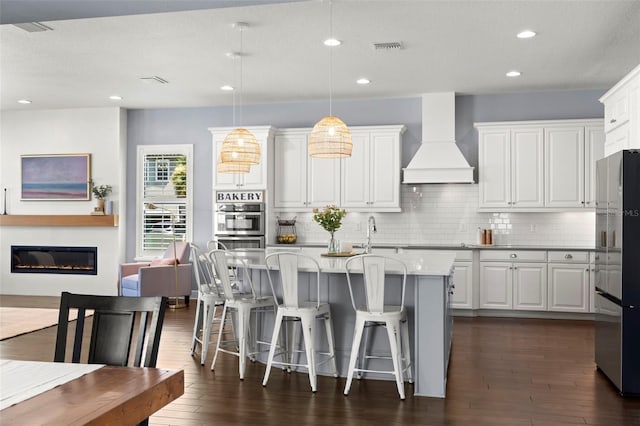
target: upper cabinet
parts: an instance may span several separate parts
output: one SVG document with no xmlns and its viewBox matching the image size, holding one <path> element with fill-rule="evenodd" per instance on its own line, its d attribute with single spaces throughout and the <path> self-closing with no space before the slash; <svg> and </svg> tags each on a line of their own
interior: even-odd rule
<svg viewBox="0 0 640 426">
<path fill-rule="evenodd" d="M 487 211 L 507 210 L 518 211 L 570 210 L 594 207 L 594 196 L 595 162 L 603 156 L 604 146 L 604 133 L 601 119 L 485 123 L 477 123 L 479 138 L 479 209 Z"/>
<path fill-rule="evenodd" d="M 350 128 L 353 141 L 352 157 L 341 159 L 310 158 L 307 149 L 307 140 L 311 128 L 279 129 L 275 135 L 273 171 L 274 180 L 273 193 L 275 210 L 284 211 L 301 211 L 311 208 L 334 204 L 352 211 L 400 211 L 400 145 L 405 126 L 360 126 Z"/>
<path fill-rule="evenodd" d="M 313 158 L 309 157 L 307 148 L 308 136 L 312 129 L 282 129 L 277 131 L 275 136 L 274 159 L 273 171 L 274 175 L 274 207 L 283 210 L 304 210 L 315 207 L 320 207 L 330 204 L 338 204 L 340 187 L 340 159 L 333 159 Z"/>
<path fill-rule="evenodd" d="M 255 135 L 261 146 L 261 159 L 259 164 L 251 166 L 249 173 L 218 173 L 214 169 L 213 178 L 213 188 L 223 190 L 237 189 L 250 190 L 267 190 L 267 174 L 268 168 L 267 164 L 270 156 L 269 149 L 272 140 L 274 136 L 274 127 L 268 126 L 244 127 Z M 218 162 L 222 145 L 224 138 L 236 127 L 225 127 L 223 128 L 208 128 L 212 135 L 213 147 L 213 151 L 212 166 L 215 168 Z"/>
<path fill-rule="evenodd" d="M 341 192 L 340 203 L 342 207 L 355 211 L 400 211 L 400 138 L 406 127 L 403 126 L 378 126 L 374 127 L 351 128 L 353 143 L 352 156 L 341 160 Z"/>
<path fill-rule="evenodd" d="M 604 129 L 606 133 L 606 139 L 604 151 L 604 155 L 607 156 L 620 150 L 627 149 L 635 149 L 640 148 L 640 64 L 599 99 L 604 104 L 605 114 L 605 118 Z"/>
</svg>

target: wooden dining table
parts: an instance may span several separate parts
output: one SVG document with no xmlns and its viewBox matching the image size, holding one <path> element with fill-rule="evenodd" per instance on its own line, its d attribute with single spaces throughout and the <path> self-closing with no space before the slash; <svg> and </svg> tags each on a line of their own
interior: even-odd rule
<svg viewBox="0 0 640 426">
<path fill-rule="evenodd" d="M 0 371 L 0 397 L 14 404 L 0 410 L 0 425 L 42 425 L 46 424 L 83 425 L 135 425 L 180 396 L 184 393 L 184 370 L 172 370 L 153 368 L 98 366 L 87 373 L 86 364 L 50 363 L 27 361 L 9 361 L 3 360 L 0 367 L 5 372 Z M 62 369 L 71 369 L 71 379 L 47 377 L 55 374 L 62 376 L 54 371 Z M 8 371 L 14 375 L 19 374 L 24 380 L 8 380 Z M 35 372 L 32 376 L 22 374 L 29 371 Z M 17 399 L 15 403 L 9 398 L 13 395 Z M 24 385 L 25 380 L 30 380 L 32 384 Z M 72 370 L 78 368 L 78 373 L 74 375 Z M 21 395 L 27 395 L 26 399 L 21 400 Z"/>
</svg>

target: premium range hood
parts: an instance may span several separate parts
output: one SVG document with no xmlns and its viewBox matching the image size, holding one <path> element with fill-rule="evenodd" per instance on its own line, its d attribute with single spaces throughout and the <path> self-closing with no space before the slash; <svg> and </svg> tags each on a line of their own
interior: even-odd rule
<svg viewBox="0 0 640 426">
<path fill-rule="evenodd" d="M 422 95 L 422 143 L 418 150 L 409 163 L 407 167 L 403 169 L 403 184 L 438 183 L 473 183 L 473 168 L 468 163 L 457 146 L 455 140 L 455 93 L 451 92 L 433 93 Z"/>
</svg>

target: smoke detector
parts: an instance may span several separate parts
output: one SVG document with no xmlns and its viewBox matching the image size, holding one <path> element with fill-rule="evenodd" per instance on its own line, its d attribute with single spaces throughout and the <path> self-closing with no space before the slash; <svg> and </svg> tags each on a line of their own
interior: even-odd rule
<svg viewBox="0 0 640 426">
<path fill-rule="evenodd" d="M 403 43 L 401 42 L 396 41 L 392 42 L 373 43 L 373 49 L 376 50 L 399 50 L 404 49 Z"/>
</svg>

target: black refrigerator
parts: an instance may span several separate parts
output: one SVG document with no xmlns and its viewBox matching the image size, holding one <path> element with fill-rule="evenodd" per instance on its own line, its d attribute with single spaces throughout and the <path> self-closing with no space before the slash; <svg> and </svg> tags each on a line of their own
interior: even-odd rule
<svg viewBox="0 0 640 426">
<path fill-rule="evenodd" d="M 595 330 L 595 359 L 598 369 L 605 374 L 623 395 L 640 395 L 640 150 L 623 150 L 598 161 L 596 165 L 596 215 Z"/>
</svg>

